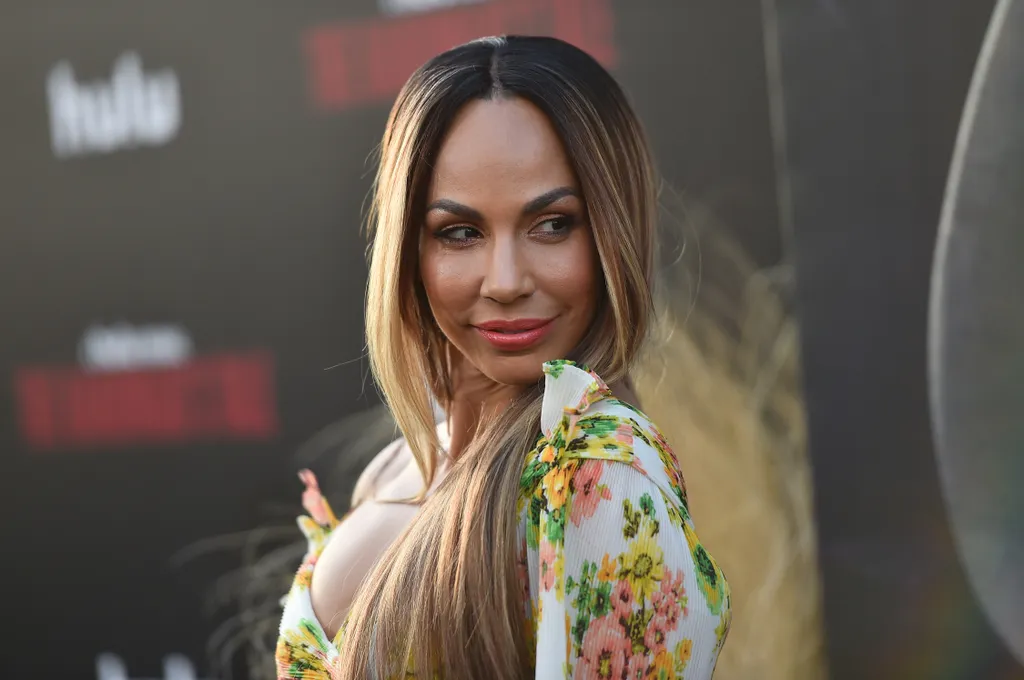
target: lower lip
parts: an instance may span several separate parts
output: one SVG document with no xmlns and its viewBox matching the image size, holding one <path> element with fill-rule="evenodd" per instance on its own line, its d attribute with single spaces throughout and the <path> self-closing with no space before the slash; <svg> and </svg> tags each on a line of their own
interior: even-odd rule
<svg viewBox="0 0 1024 680">
<path fill-rule="evenodd" d="M 488 341 L 496 348 L 502 351 L 521 351 L 527 349 L 536 344 L 544 338 L 552 326 L 552 322 L 548 321 L 544 325 L 528 330 L 511 333 L 503 333 L 476 328 L 482 337 Z"/>
</svg>

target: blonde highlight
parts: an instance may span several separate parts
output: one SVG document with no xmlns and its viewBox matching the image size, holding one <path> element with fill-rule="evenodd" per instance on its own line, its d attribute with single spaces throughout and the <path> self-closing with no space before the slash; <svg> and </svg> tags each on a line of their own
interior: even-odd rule
<svg viewBox="0 0 1024 680">
<path fill-rule="evenodd" d="M 417 678 L 514 680 L 531 676 L 532 660 L 527 631 L 527 595 L 517 570 L 519 482 L 525 457 L 538 438 L 542 391 L 540 382 L 525 389 L 496 420 L 479 432 L 429 498 L 425 493 L 436 477 L 441 449 L 434 423 L 432 399 L 447 407 L 451 398 L 447 341 L 433 321 L 416 270 L 420 212 L 432 161 L 455 114 L 471 99 L 522 96 L 538 106 L 551 120 L 574 163 L 590 216 L 605 286 L 605 300 L 591 331 L 570 358 L 586 363 L 612 383 L 627 378 L 639 354 L 653 315 L 651 288 L 656 210 L 656 179 L 643 131 L 617 84 L 593 59 L 566 43 L 550 38 L 506 37 L 476 41 L 442 54 L 417 71 L 403 88 L 389 116 L 374 187 L 369 229 L 372 239 L 366 303 L 366 328 L 369 359 L 377 384 L 415 458 L 424 482 L 419 513 L 388 549 L 360 587 L 342 634 L 337 679 L 404 677 L 409 667 Z"/>
</svg>

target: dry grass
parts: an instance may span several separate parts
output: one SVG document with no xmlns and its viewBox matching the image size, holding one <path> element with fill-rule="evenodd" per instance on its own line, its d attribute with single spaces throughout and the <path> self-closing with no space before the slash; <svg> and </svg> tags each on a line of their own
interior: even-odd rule
<svg viewBox="0 0 1024 680">
<path fill-rule="evenodd" d="M 740 276 L 746 269 L 742 257 L 726 248 L 710 254 L 705 247 L 702 257 L 717 275 L 702 281 L 702 304 L 691 310 L 685 299 L 674 299 L 654 349 L 635 378 L 644 408 L 672 442 L 685 475 L 698 534 L 726 573 L 733 590 L 733 625 L 716 672 L 716 680 L 819 680 L 825 677 L 821 603 L 813 509 L 813 486 L 807 450 L 804 411 L 800 387 L 797 328 L 781 301 L 780 287 L 763 274 Z M 714 280 L 734 281 L 740 278 L 749 282 L 736 293 L 714 285 Z M 669 291 L 683 287 L 670 283 Z"/>
</svg>

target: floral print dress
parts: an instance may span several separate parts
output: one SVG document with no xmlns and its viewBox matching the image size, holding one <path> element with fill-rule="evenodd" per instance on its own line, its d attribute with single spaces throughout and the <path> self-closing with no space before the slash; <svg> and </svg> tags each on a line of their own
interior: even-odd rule
<svg viewBox="0 0 1024 680">
<path fill-rule="evenodd" d="M 545 384 L 541 419 L 542 437 L 525 458 L 520 487 L 520 572 L 526 598 L 527 626 L 537 679 L 669 679 L 704 680 L 711 678 L 730 625 L 730 588 L 721 570 L 699 541 L 689 513 L 684 482 L 673 452 L 658 429 L 638 409 L 615 398 L 600 377 L 566 360 L 544 364 Z M 279 678 L 289 680 L 327 679 L 338 655 L 339 639 L 329 641 L 313 613 L 308 588 L 316 561 L 338 522 L 309 476 L 304 504 L 311 516 L 298 519 L 310 548 L 286 599 L 276 656 Z"/>
</svg>

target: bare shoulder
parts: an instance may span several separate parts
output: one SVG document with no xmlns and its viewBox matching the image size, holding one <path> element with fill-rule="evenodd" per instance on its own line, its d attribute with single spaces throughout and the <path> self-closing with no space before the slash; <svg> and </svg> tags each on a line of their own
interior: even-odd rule
<svg viewBox="0 0 1024 680">
<path fill-rule="evenodd" d="M 360 476 L 353 493 L 353 508 L 339 525 L 332 530 L 330 539 L 318 559 L 313 572 L 310 593 L 313 609 L 325 632 L 333 638 L 342 622 L 363 581 L 380 557 L 405 529 L 419 511 L 417 505 L 397 501 L 414 497 L 422 488 L 422 480 L 411 451 L 404 439 L 399 439 L 386 447 L 370 462 Z"/>
<path fill-rule="evenodd" d="M 378 492 L 383 486 L 387 485 L 405 470 L 413 461 L 412 454 L 404 439 L 400 438 L 384 448 L 373 458 L 360 475 L 352 492 L 352 506 L 355 507 L 370 499 L 376 498 Z"/>
</svg>

